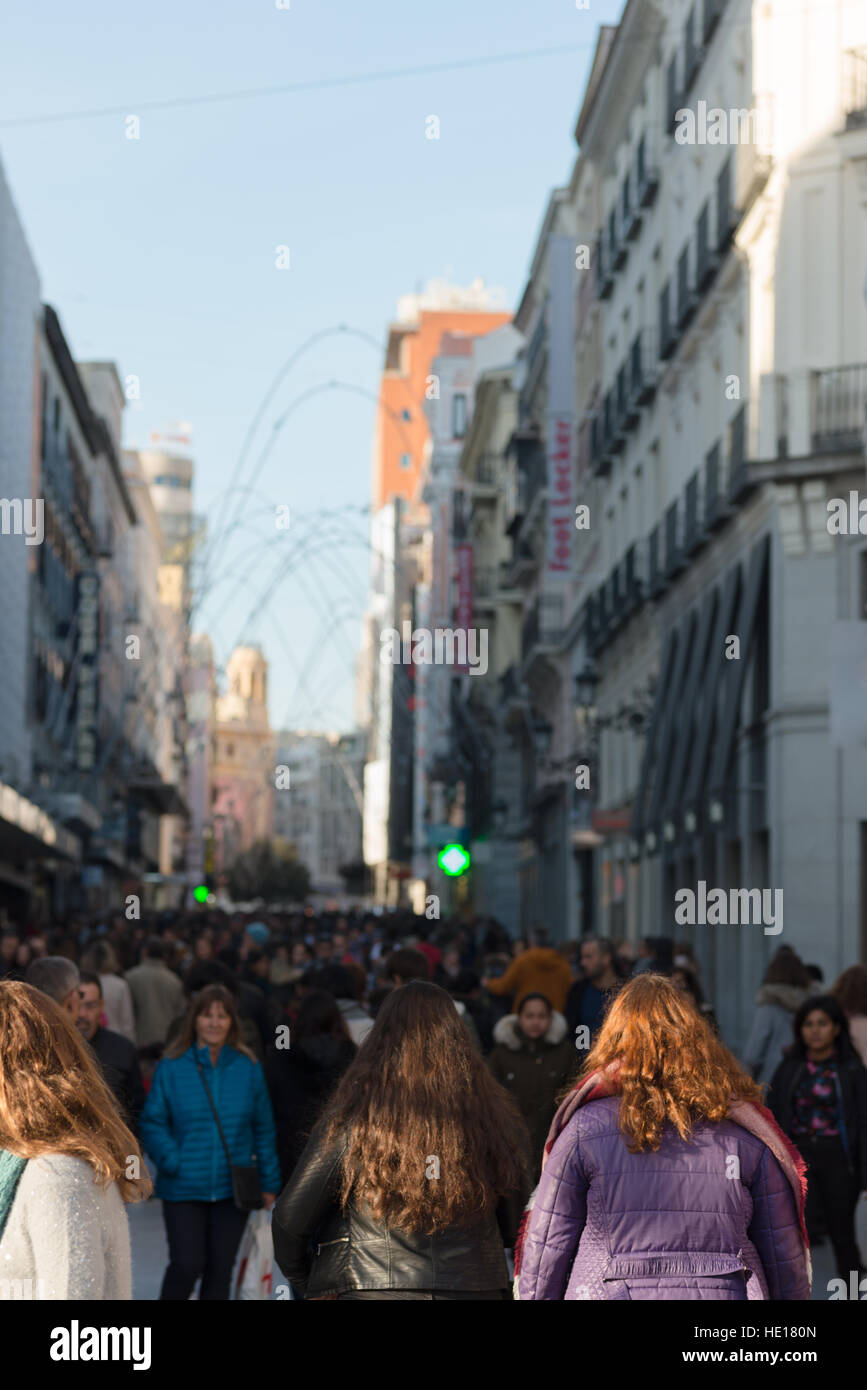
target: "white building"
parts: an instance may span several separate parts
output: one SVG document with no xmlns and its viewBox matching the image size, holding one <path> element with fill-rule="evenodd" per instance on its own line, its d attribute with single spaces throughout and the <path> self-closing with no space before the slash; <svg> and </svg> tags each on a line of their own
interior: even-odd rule
<svg viewBox="0 0 867 1390">
<path fill-rule="evenodd" d="M 867 656 L 867 559 L 863 537 L 829 535 L 827 501 L 865 488 L 863 440 L 867 353 L 867 311 L 862 294 L 867 246 L 867 7 L 841 0 L 813 10 L 787 0 L 628 2 L 615 38 L 604 37 L 575 133 L 593 177 L 595 207 L 579 206 L 578 242 L 593 245 L 594 307 L 600 366 L 584 493 L 591 503 L 591 526 L 581 544 L 594 548 L 605 576 L 586 605 L 585 639 L 596 666 L 595 823 L 605 837 L 599 856 L 601 926 L 615 936 L 664 934 L 693 940 L 728 1039 L 738 1042 L 768 954 L 787 942 L 833 975 L 867 951 L 867 738 L 864 731 L 831 737 L 852 674 Z M 685 925 L 675 919 L 675 893 L 700 881 L 726 889 L 783 889 L 784 927 Z M 657 690 L 652 718 L 644 723 L 646 690 Z"/>
</svg>

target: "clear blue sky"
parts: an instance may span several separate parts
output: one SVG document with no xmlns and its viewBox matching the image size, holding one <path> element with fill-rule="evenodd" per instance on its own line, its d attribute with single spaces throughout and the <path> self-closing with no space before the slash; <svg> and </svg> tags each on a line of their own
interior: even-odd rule
<svg viewBox="0 0 867 1390">
<path fill-rule="evenodd" d="M 5 10 L 0 35 L 0 154 L 42 278 L 43 297 L 57 308 L 75 357 L 116 360 L 120 373 L 141 378 L 141 407 L 126 410 L 126 444 L 146 444 L 150 431 L 182 418 L 193 423 L 197 510 L 216 520 L 216 499 L 229 484 L 248 425 L 280 364 L 314 332 L 345 322 L 381 342 L 399 296 L 440 275 L 464 285 L 479 274 L 517 304 L 549 190 L 567 178 L 575 152 L 572 133 L 600 23 L 616 22 L 621 0 L 591 0 L 591 10 L 577 10 L 573 0 L 437 0 L 437 4 L 296 0 L 284 11 L 270 0 L 153 0 L 139 7 L 110 0 L 42 1 Z M 366 587 L 371 441 L 381 354 L 359 338 L 327 337 L 297 363 L 267 412 L 243 476 L 248 479 L 275 422 L 298 395 L 337 380 L 357 389 L 320 391 L 296 407 L 265 461 L 255 494 L 243 497 L 242 526 L 214 557 L 215 586 L 203 604 L 200 624 L 210 632 L 221 664 L 239 638 L 261 641 L 271 665 L 271 719 L 276 725 L 337 728 L 351 723 L 353 663 Z M 146 109 L 149 103 L 555 48 L 553 56 L 236 100 Z M 117 107 L 116 113 L 21 124 L 15 120 Z M 290 531 L 277 533 L 268 501 L 291 507 Z M 275 269 L 276 246 L 290 246 L 291 269 Z M 125 138 L 125 116 L 138 114 L 140 140 Z M 440 118 L 440 140 L 425 139 L 425 117 Z"/>
</svg>

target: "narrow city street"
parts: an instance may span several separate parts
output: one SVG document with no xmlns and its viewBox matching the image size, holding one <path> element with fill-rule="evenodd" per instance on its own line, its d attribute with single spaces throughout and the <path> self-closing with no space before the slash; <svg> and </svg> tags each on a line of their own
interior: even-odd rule
<svg viewBox="0 0 867 1390">
<path fill-rule="evenodd" d="M 847 1305 L 867 1301 L 867 0 L 438 0 L 433 8 L 386 0 L 8 3 L 0 23 L 0 1303 L 16 1302 L 24 1373 L 94 1375 L 86 1361 L 243 1384 L 283 1353 L 274 1319 L 222 1302 L 593 1302 L 579 1335 L 625 1377 L 701 1364 L 809 1365 L 827 1381 L 863 1366 L 864 1331 Z M 330 1374 L 359 1373 L 358 1346 L 345 1337 Z"/>
</svg>

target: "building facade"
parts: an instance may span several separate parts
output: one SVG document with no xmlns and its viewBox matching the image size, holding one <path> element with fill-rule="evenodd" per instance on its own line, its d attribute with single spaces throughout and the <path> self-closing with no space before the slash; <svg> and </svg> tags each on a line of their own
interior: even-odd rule
<svg viewBox="0 0 867 1390">
<path fill-rule="evenodd" d="M 502 553 L 480 522 L 487 506 L 512 545 L 495 590 L 498 635 L 509 586 L 520 596 L 521 650 L 498 682 L 514 737 L 496 743 L 499 772 L 515 759 L 514 792 L 491 800 L 518 851 L 520 926 L 542 918 L 558 937 L 595 929 L 617 938 L 664 934 L 693 944 L 726 1038 L 741 1042 L 766 960 L 784 942 L 834 974 L 867 954 L 867 745 L 862 678 L 867 650 L 867 557 L 856 511 L 864 483 L 867 316 L 863 292 L 867 230 L 867 11 L 841 1 L 815 17 L 782 3 L 627 0 L 619 27 L 602 29 L 575 132 L 580 149 L 568 184 L 553 193 L 516 323 L 528 340 L 513 379 L 517 420 L 508 446 L 490 414 L 465 446 L 460 469 L 473 477 L 490 443 L 496 458 L 497 500 L 472 502 L 475 561 Z M 560 236 L 573 238 L 570 420 L 552 430 L 552 364 L 562 351 L 563 313 L 553 311 L 550 278 Z M 550 584 L 552 490 L 571 447 L 574 523 L 568 583 Z M 740 919 L 719 924 L 689 910 L 717 887 Z M 474 906 L 490 909 L 488 888 Z"/>
</svg>

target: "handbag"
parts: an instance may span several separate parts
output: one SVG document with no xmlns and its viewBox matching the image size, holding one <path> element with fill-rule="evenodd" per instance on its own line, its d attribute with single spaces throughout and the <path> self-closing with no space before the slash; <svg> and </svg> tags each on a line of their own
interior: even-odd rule
<svg viewBox="0 0 867 1390">
<path fill-rule="evenodd" d="M 264 1204 L 258 1168 L 253 1165 L 237 1165 L 232 1162 L 231 1155 L 201 1063 L 196 1056 L 195 1061 L 211 1107 L 225 1154 L 231 1177 L 234 1203 L 240 1211 L 248 1212 L 262 1209 Z"/>
</svg>

